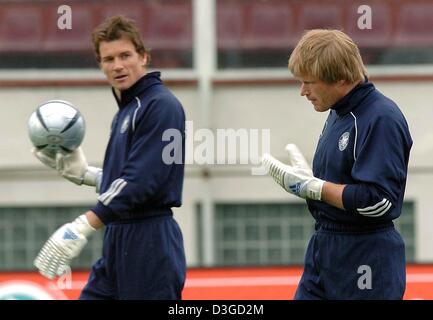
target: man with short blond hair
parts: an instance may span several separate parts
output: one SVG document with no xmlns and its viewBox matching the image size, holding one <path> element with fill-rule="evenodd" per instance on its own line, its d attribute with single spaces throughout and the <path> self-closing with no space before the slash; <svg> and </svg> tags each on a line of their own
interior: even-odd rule
<svg viewBox="0 0 433 320">
<path fill-rule="evenodd" d="M 310 240 L 305 257 L 304 271 L 294 299 L 402 299 L 405 291 L 405 252 L 403 239 L 394 227 L 393 220 L 400 216 L 404 197 L 409 157 L 412 141 L 406 120 L 397 105 L 378 91 L 369 80 L 358 48 L 349 36 L 338 30 L 312 30 L 305 33 L 290 56 L 289 69 L 301 83 L 301 95 L 306 97 L 318 112 L 330 112 L 318 142 L 311 170 L 298 148 L 291 143 L 286 147 L 291 163 L 287 166 L 268 154 L 262 158 L 269 174 L 288 192 L 307 200 L 308 207 L 316 222 L 315 232 Z"/>
</svg>

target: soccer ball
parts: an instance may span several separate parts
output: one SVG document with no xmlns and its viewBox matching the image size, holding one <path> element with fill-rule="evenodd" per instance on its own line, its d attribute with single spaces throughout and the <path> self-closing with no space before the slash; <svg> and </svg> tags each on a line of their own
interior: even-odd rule
<svg viewBox="0 0 433 320">
<path fill-rule="evenodd" d="M 62 150 L 69 152 L 79 147 L 83 140 L 85 132 L 85 124 L 84 119 L 79 111 L 69 102 L 61 100 L 50 100 L 39 106 L 31 115 L 28 122 L 28 131 L 31 142 L 36 148 L 47 149 L 47 151 L 55 152 Z"/>
</svg>

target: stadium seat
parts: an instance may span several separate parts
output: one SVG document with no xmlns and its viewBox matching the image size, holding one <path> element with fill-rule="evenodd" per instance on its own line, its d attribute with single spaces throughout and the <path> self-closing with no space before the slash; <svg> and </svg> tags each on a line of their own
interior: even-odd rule
<svg viewBox="0 0 433 320">
<path fill-rule="evenodd" d="M 223 2 L 217 6 L 216 26 L 217 32 L 217 44 L 218 48 L 223 50 L 230 49 L 238 49 L 240 45 L 242 34 L 244 19 L 244 17 L 241 5 L 234 2 L 227 4 L 227 2 Z"/>
<path fill-rule="evenodd" d="M 297 37 L 300 38 L 305 30 L 320 28 L 329 28 L 340 29 L 343 24 L 343 7 L 336 4 L 329 4 L 323 2 L 319 3 L 310 4 L 304 2 L 300 8 L 299 17 L 296 33 Z"/>
<path fill-rule="evenodd" d="M 278 1 L 279 2 L 257 3 L 250 6 L 247 11 L 247 22 L 244 36 L 241 43 L 242 48 L 251 49 L 263 48 L 268 49 L 275 49 L 288 48 L 290 40 L 295 40 L 293 37 L 293 21 L 290 3 Z"/>
<path fill-rule="evenodd" d="M 397 20 L 395 34 L 395 45 L 403 47 L 429 47 L 433 46 L 433 2 L 414 3 L 405 3 L 401 5 L 398 15 Z"/>
<path fill-rule="evenodd" d="M 60 15 L 54 10 L 49 10 L 45 9 L 48 19 L 44 20 L 46 33 L 45 32 L 42 49 L 48 51 L 58 51 L 62 52 L 71 51 L 78 51 L 91 50 L 91 34 L 93 27 L 93 19 L 91 7 L 87 6 L 88 7 L 74 5 L 72 13 L 72 29 L 59 29 L 57 25 Z"/>
<path fill-rule="evenodd" d="M 43 32 L 42 28 L 43 24 L 42 11 L 39 7 L 27 6 L 6 6 L 0 9 L 0 51 L 5 52 L 20 52 L 40 49 Z"/>
<path fill-rule="evenodd" d="M 192 50 L 192 21 L 193 19 L 191 6 L 186 5 L 182 2 L 164 2 L 163 4 L 151 5 L 145 10 L 149 10 L 148 23 L 148 28 L 146 34 L 147 42 L 150 48 L 154 49 L 177 50 Z"/>
<path fill-rule="evenodd" d="M 363 13 L 358 13 L 359 4 L 353 4 L 347 7 L 345 11 L 345 16 L 346 18 L 344 31 L 347 32 L 360 47 L 376 48 L 377 47 L 383 48 L 392 44 L 392 10 L 389 5 L 378 3 L 369 4 L 371 11 L 371 20 L 372 22 L 371 29 L 360 29 L 358 25 L 358 21 Z"/>
</svg>

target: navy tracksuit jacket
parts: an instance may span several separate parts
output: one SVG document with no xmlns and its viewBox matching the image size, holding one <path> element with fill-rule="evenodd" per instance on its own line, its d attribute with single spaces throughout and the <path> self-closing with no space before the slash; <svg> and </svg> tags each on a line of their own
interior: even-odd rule
<svg viewBox="0 0 433 320">
<path fill-rule="evenodd" d="M 404 197 L 409 157 L 412 141 L 406 120 L 396 104 L 378 91 L 373 84 L 366 81 L 356 87 L 332 107 L 319 140 L 313 162 L 313 172 L 315 177 L 338 184 L 346 184 L 343 194 L 343 204 L 346 210 L 339 209 L 324 202 L 310 200 L 306 201 L 310 211 L 316 221 L 316 231 L 308 246 L 305 261 L 305 270 L 295 297 L 299 299 L 399 299 L 403 297 L 405 286 L 405 258 L 403 241 L 393 226 L 392 220 L 400 216 Z"/>
<path fill-rule="evenodd" d="M 103 167 L 103 174 L 98 202 L 92 209 L 107 227 L 104 238 L 103 257 L 94 264 L 87 284 L 81 295 L 80 299 L 180 299 L 185 279 L 186 267 L 182 235 L 177 223 L 173 218 L 171 208 L 181 206 L 184 173 L 185 117 L 183 107 L 175 97 L 162 83 L 159 72 L 153 72 L 142 77 L 131 87 L 121 93 L 121 99 L 116 98 L 119 108 L 112 124 L 110 138 L 106 151 Z M 162 139 L 166 130 L 178 132 L 177 139 Z M 173 154 L 172 162 L 163 159 L 163 154 Z"/>
</svg>

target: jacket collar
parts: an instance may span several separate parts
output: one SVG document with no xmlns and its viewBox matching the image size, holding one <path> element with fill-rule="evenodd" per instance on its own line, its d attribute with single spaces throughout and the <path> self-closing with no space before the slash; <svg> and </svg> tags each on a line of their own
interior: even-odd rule
<svg viewBox="0 0 433 320">
<path fill-rule="evenodd" d="M 137 96 L 143 92 L 150 87 L 157 84 L 161 84 L 162 82 L 160 78 L 161 73 L 157 71 L 148 73 L 141 78 L 134 84 L 129 88 L 127 90 L 121 91 L 121 95 L 120 100 L 115 93 L 114 88 L 112 88 L 112 92 L 114 96 L 119 108 L 123 108 L 127 105 Z"/>
<path fill-rule="evenodd" d="M 331 109 L 335 110 L 338 116 L 343 116 L 355 109 L 369 93 L 375 89 L 374 85 L 368 81 L 368 77 L 365 77 L 365 81 L 361 83 L 356 86 L 347 94 L 334 104 Z"/>
</svg>

